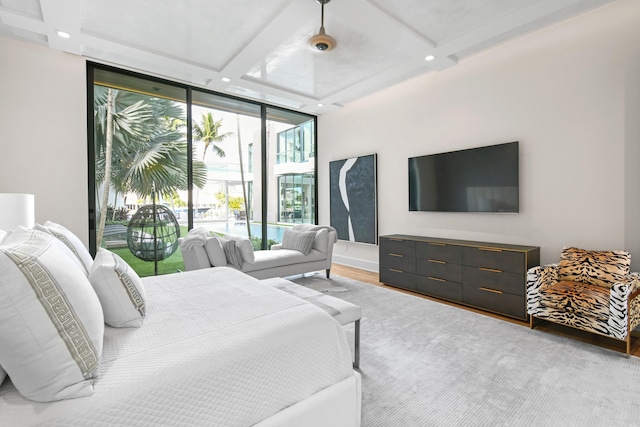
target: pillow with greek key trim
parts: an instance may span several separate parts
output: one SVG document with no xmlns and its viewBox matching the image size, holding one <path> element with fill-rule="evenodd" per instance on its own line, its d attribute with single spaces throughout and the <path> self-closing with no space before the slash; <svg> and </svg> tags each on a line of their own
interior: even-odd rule
<svg viewBox="0 0 640 427">
<path fill-rule="evenodd" d="M 33 228 L 49 233 L 65 244 L 76 257 L 77 257 L 84 267 L 86 275 L 88 275 L 94 260 L 91 255 L 80 239 L 72 232 L 63 226 L 47 220 L 44 225 L 36 224 Z"/>
<path fill-rule="evenodd" d="M 136 272 L 118 255 L 101 247 L 96 256 L 89 275 L 89 280 L 99 298 L 104 314 L 105 323 L 115 328 L 140 327 L 146 314 L 145 291 L 142 281 Z"/>
<path fill-rule="evenodd" d="M 33 229 L 18 228 L 8 235 L 0 246 L 0 344 L 0 364 L 10 377 L 18 392 L 27 399 L 44 402 L 88 396 L 94 393 L 93 382 L 98 375 L 104 332 L 104 318 L 99 300 L 88 279 L 73 260 L 64 244 L 49 234 Z"/>
<path fill-rule="evenodd" d="M 310 253 L 313 246 L 316 235 L 316 231 L 300 231 L 285 229 L 284 232 L 282 242 L 282 248 L 285 249 L 297 250 L 306 256 Z"/>
</svg>

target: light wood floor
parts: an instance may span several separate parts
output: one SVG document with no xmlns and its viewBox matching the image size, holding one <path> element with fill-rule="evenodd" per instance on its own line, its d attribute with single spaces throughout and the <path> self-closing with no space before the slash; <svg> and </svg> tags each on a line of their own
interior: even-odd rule
<svg viewBox="0 0 640 427">
<path fill-rule="evenodd" d="M 430 297 L 409 291 L 393 287 L 385 284 L 379 281 L 379 274 L 377 273 L 337 264 L 332 265 L 331 273 L 336 275 L 353 279 L 361 282 L 412 295 L 478 313 L 496 318 L 529 328 L 529 322 L 526 322 L 495 314 L 486 312 L 469 307 Z M 626 344 L 620 341 L 600 335 L 588 333 L 560 325 L 536 319 L 535 329 L 586 342 L 603 347 L 625 352 Z M 632 354 L 635 356 L 640 356 L 640 333 L 635 331 L 632 334 Z"/>
</svg>

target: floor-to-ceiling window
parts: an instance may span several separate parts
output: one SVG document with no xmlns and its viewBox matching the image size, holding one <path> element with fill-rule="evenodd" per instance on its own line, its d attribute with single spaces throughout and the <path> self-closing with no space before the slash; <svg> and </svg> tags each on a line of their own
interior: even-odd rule
<svg viewBox="0 0 640 427">
<path fill-rule="evenodd" d="M 267 128 L 269 133 L 268 144 L 271 155 L 275 158 L 275 163 L 271 165 L 273 169 L 269 173 L 276 179 L 271 180 L 272 192 L 278 196 L 269 200 L 269 213 L 276 222 L 290 224 L 299 223 L 316 223 L 316 201 L 317 197 L 316 182 L 316 168 L 315 143 L 316 139 L 315 120 L 307 115 L 280 110 L 271 106 L 267 110 Z"/>
<path fill-rule="evenodd" d="M 169 273 L 184 269 L 180 252 L 172 247 L 176 234 L 183 236 L 193 227 L 205 227 L 210 233 L 249 236 L 258 251 L 281 241 L 285 227 L 298 223 L 316 223 L 315 117 L 272 106 L 208 91 L 177 83 L 90 63 L 88 67 L 88 99 L 90 207 L 90 244 L 92 251 L 104 247 L 119 253 L 142 275 Z"/>
</svg>

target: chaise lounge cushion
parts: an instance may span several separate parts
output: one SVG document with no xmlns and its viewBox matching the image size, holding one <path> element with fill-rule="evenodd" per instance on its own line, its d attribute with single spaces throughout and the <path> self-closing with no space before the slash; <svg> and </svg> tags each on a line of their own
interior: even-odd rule
<svg viewBox="0 0 640 427">
<path fill-rule="evenodd" d="M 276 267 L 280 267 L 293 264 L 310 262 L 315 261 L 319 261 L 325 259 L 325 254 L 315 250 L 313 250 L 306 256 L 297 250 L 285 249 L 281 249 L 277 250 L 273 250 L 259 251 L 255 253 L 256 261 L 254 264 L 245 264 L 241 271 L 248 272 L 267 269 Z"/>
<path fill-rule="evenodd" d="M 565 247 L 561 254 L 561 259 L 558 265 L 558 280 L 564 281 L 580 282 L 610 288 L 615 284 L 624 281 L 630 272 L 630 253 L 625 251 L 593 251 L 570 247 Z"/>
</svg>

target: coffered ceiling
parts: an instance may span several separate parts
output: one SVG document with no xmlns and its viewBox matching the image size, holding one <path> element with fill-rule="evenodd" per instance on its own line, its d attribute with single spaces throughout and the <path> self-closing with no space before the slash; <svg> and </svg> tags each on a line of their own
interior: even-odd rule
<svg viewBox="0 0 640 427">
<path fill-rule="evenodd" d="M 346 103 L 411 77 L 425 73 L 443 71 L 469 56 L 519 36 L 572 17 L 616 0 L 333 0 L 325 5 L 324 28 L 336 41 L 336 47 L 330 51 L 320 52 L 312 50 L 308 41 L 320 28 L 321 5 L 312 0 L 0 0 L 0 36 L 20 39 L 106 63 L 196 85 L 217 91 L 263 101 L 314 114 L 336 110 Z M 58 29 L 69 33 L 67 40 L 55 34 Z M 429 55 L 436 56 L 431 62 L 424 59 Z"/>
</svg>

